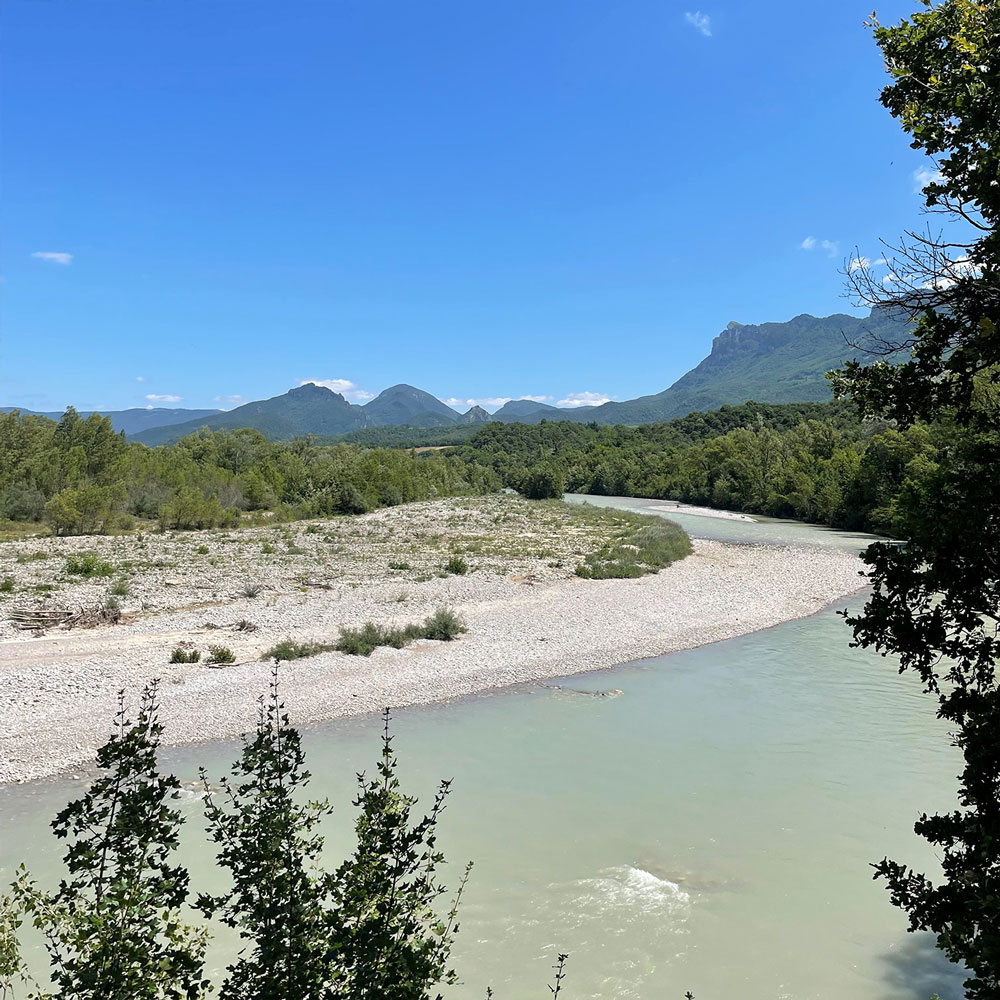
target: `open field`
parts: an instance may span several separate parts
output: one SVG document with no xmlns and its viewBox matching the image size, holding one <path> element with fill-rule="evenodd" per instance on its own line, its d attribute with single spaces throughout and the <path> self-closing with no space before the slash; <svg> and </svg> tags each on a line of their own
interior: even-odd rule
<svg viewBox="0 0 1000 1000">
<path fill-rule="evenodd" d="M 0 578 L 13 580 L 0 605 L 0 618 L 35 608 L 100 608 L 117 601 L 121 624 L 32 635 L 0 621 L 0 781 L 21 780 L 84 765 L 105 735 L 119 688 L 132 694 L 158 676 L 169 743 L 237 735 L 251 724 L 269 668 L 260 655 L 283 640 L 329 646 L 343 629 L 371 622 L 394 629 L 421 622 L 441 607 L 455 608 L 470 630 L 452 643 L 421 639 L 401 649 L 378 648 L 369 658 L 328 651 L 283 666 L 285 697 L 293 718 L 300 723 L 455 697 L 522 682 L 589 670 L 747 633 L 813 612 L 860 585 L 861 560 L 837 550 L 695 543 L 694 554 L 653 575 L 632 579 L 587 580 L 574 573 L 586 556 L 608 547 L 635 518 L 622 512 L 548 502 L 532 503 L 508 495 L 471 499 L 448 499 L 386 509 L 359 517 L 238 530 L 15 541 L 2 545 Z M 205 662 L 213 645 L 231 650 L 235 663 L 217 668 Z M 201 653 L 198 663 L 169 664 L 176 648 Z"/>
</svg>

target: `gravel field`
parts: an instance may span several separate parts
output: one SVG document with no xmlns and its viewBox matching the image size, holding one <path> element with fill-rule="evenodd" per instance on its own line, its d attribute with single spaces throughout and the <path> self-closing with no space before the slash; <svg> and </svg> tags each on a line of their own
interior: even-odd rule
<svg viewBox="0 0 1000 1000">
<path fill-rule="evenodd" d="M 694 554 L 654 575 L 624 580 L 584 580 L 572 572 L 582 556 L 598 547 L 615 531 L 617 512 L 498 496 L 406 505 L 359 517 L 222 531 L 15 541 L 0 546 L 0 577 L 14 580 L 0 607 L 0 782 L 22 781 L 87 767 L 108 731 L 120 688 L 133 700 L 144 683 L 159 677 L 161 708 L 169 744 L 232 737 L 250 728 L 271 668 L 259 656 L 281 639 L 335 641 L 341 627 L 418 623 L 443 605 L 459 611 L 470 631 L 454 642 L 419 641 L 402 649 L 378 648 L 369 658 L 330 652 L 282 665 L 283 695 L 293 720 L 299 724 L 454 698 L 516 684 L 582 672 L 732 637 L 810 614 L 863 585 L 859 558 L 832 548 L 733 545 L 696 540 Z M 41 607 L 96 607 L 108 600 L 110 589 L 120 591 L 121 624 L 35 635 L 16 631 L 6 617 L 10 612 Z M 86 551 L 112 566 L 111 575 L 82 579 L 66 571 L 67 557 Z M 238 662 L 216 669 L 203 661 L 212 644 L 231 647 Z M 169 665 L 170 654 L 178 644 L 203 651 L 198 664 Z M 470 565 L 468 575 L 447 574 L 443 568 L 451 555 L 459 555 Z M 255 631 L 238 630 L 242 621 L 253 623 Z"/>
</svg>

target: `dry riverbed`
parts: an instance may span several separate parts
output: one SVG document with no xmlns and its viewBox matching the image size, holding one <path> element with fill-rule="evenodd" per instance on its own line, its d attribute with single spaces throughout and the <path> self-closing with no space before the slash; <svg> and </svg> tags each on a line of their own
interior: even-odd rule
<svg viewBox="0 0 1000 1000">
<path fill-rule="evenodd" d="M 839 550 L 815 547 L 746 546 L 696 540 L 693 554 L 656 574 L 629 580 L 584 580 L 573 573 L 583 556 L 598 549 L 620 528 L 622 512 L 556 503 L 531 503 L 505 495 L 410 504 L 358 517 L 221 531 L 55 539 L 25 539 L 0 545 L 0 580 L 11 580 L 0 604 L 0 782 L 25 780 L 87 766 L 109 729 L 119 688 L 134 697 L 143 684 L 158 677 L 167 741 L 177 743 L 233 736 L 250 728 L 271 667 L 259 657 L 280 640 L 335 642 L 340 629 L 368 622 L 397 627 L 422 620 L 444 605 L 459 612 L 470 631 L 454 642 L 419 641 L 402 649 L 379 648 L 369 658 L 329 652 L 283 665 L 283 696 L 299 724 L 468 695 L 514 684 L 596 669 L 747 633 L 814 612 L 862 584 L 860 559 Z M 66 610 L 104 608 L 110 601 L 119 605 L 121 623 L 86 629 L 51 629 L 40 635 L 15 630 L 9 618 L 39 608 Z M 237 662 L 219 669 L 203 662 L 210 646 L 228 646 Z M 82 553 L 94 553 L 98 575 L 85 578 L 67 571 Z M 177 646 L 202 651 L 202 663 L 170 665 L 170 654 Z M 452 556 L 465 560 L 470 571 L 462 576 L 445 570 Z"/>
</svg>

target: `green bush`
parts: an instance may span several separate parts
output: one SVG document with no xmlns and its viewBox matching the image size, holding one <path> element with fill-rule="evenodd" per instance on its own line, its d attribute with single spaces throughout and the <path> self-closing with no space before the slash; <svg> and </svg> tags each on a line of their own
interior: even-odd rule
<svg viewBox="0 0 1000 1000">
<path fill-rule="evenodd" d="M 333 650 L 335 646 L 331 644 L 325 644 L 317 642 L 297 642 L 289 638 L 280 642 L 262 654 L 260 659 L 265 661 L 270 660 L 276 660 L 289 661 L 309 657 Z"/>
<path fill-rule="evenodd" d="M 209 553 L 209 549 L 207 545 L 201 543 L 195 550 L 197 554 L 204 555 Z"/>
<path fill-rule="evenodd" d="M 412 569 L 411 565 L 408 563 L 400 561 L 393 561 L 388 564 L 389 570 L 407 571 Z"/>
<path fill-rule="evenodd" d="M 0 582 L 0 592 L 5 593 L 12 593 L 15 588 L 15 579 L 11 576 L 5 576 Z"/>
<path fill-rule="evenodd" d="M 128 581 L 123 577 L 118 577 L 109 587 L 109 594 L 119 597 L 127 597 L 132 593 Z"/>
<path fill-rule="evenodd" d="M 169 662 L 172 664 L 179 664 L 196 663 L 200 661 L 201 653 L 196 650 L 186 651 L 181 647 L 176 647 L 172 653 Z"/>
<path fill-rule="evenodd" d="M 423 628 L 423 638 L 441 641 L 451 641 L 459 635 L 468 631 L 467 627 L 453 610 L 446 608 L 442 608 L 426 619 Z"/>
<path fill-rule="evenodd" d="M 401 628 L 385 628 L 369 622 L 358 629 L 341 628 L 338 642 L 333 648 L 346 654 L 369 656 L 379 645 L 400 648 L 417 639 L 432 639 L 449 642 L 468 629 L 452 610 L 441 608 L 421 624 L 411 624 Z"/>
<path fill-rule="evenodd" d="M 235 662 L 236 658 L 234 653 L 229 647 L 213 645 L 209 647 L 209 655 L 206 661 L 211 664 L 230 664 Z"/>
<path fill-rule="evenodd" d="M 454 555 L 449 558 L 444 567 L 445 572 L 456 575 L 466 575 L 469 571 L 469 566 L 465 559 L 458 555 Z"/>
<path fill-rule="evenodd" d="M 88 551 L 66 557 L 65 570 L 67 574 L 86 578 L 101 577 L 110 577 L 114 572 L 114 568 L 108 562 L 101 560 L 96 552 Z"/>
<path fill-rule="evenodd" d="M 626 523 L 616 538 L 594 553 L 589 554 L 576 569 L 576 575 L 590 579 L 633 578 L 653 573 L 690 554 L 692 550 L 689 537 L 677 524 L 655 516 L 637 515 L 625 515 Z"/>
</svg>

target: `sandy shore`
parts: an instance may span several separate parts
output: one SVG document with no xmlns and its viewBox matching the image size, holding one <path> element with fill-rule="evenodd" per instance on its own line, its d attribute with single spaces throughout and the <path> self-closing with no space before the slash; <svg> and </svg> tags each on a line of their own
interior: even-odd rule
<svg viewBox="0 0 1000 1000">
<path fill-rule="evenodd" d="M 451 527 L 430 536 L 444 536 L 449 551 L 495 522 L 501 509 L 511 538 L 523 539 L 531 516 L 520 500 L 467 501 L 456 519 L 454 500 L 397 508 L 342 523 L 357 541 L 356 556 L 372 562 L 367 575 L 355 579 L 343 559 L 324 587 L 291 583 L 279 559 L 273 580 L 286 580 L 255 598 L 241 597 L 229 568 L 228 590 L 218 567 L 204 567 L 205 578 L 214 581 L 216 600 L 142 614 L 129 624 L 29 638 L 9 632 L 0 644 L 0 782 L 21 781 L 87 766 L 106 735 L 119 688 L 134 696 L 149 679 L 161 678 L 161 706 L 169 744 L 237 736 L 253 724 L 258 696 L 265 690 L 270 667 L 256 658 L 281 638 L 331 640 L 342 626 L 414 622 L 446 604 L 460 612 L 470 629 L 467 635 L 451 643 L 422 641 L 400 650 L 380 648 L 369 659 L 332 652 L 283 665 L 283 693 L 294 722 L 306 723 L 449 699 L 512 685 L 592 670 L 741 635 L 815 612 L 862 585 L 860 559 L 831 548 L 732 545 L 697 540 L 694 554 L 657 574 L 633 580 L 590 581 L 575 577 L 563 559 L 582 549 L 588 529 L 561 522 L 536 531 L 533 544 L 544 548 L 484 552 L 469 576 L 433 575 L 415 570 L 407 581 L 370 556 L 380 538 L 399 543 L 401 531 L 427 535 L 427 518 Z M 170 651 L 179 643 L 228 645 L 239 661 L 218 670 L 201 664 L 168 666 Z M 172 593 L 182 585 L 169 576 L 195 572 L 175 565 L 158 573 Z M 440 560 L 435 548 L 430 556 L 408 542 L 411 559 Z M 299 525 L 292 549 L 318 536 Z M 243 618 L 258 626 L 251 634 L 235 630 Z M 292 552 L 289 559 L 308 559 L 308 553 Z M 135 589 L 155 589 L 139 578 Z"/>
</svg>

